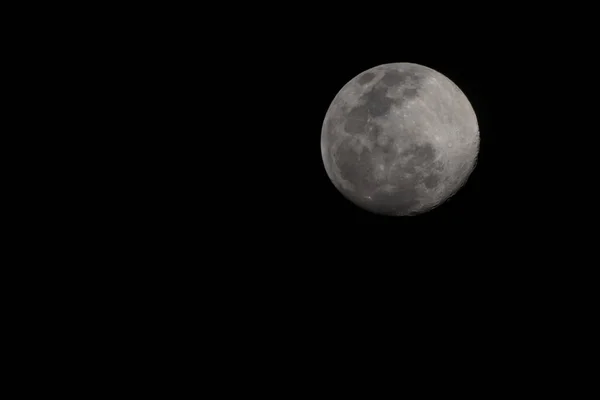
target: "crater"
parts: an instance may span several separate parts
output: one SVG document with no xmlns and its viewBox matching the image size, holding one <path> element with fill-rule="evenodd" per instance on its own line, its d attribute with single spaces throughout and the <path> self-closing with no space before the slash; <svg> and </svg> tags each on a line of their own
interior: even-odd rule
<svg viewBox="0 0 600 400">
<path fill-rule="evenodd" d="M 432 173 L 423 179 L 423 182 L 426 188 L 431 189 L 435 188 L 438 184 L 440 180 L 439 176 L 436 174 Z"/>
</svg>

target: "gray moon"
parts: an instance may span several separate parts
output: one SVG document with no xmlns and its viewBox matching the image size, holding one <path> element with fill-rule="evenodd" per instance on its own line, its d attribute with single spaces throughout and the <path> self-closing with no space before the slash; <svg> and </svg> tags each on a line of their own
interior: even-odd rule
<svg viewBox="0 0 600 400">
<path fill-rule="evenodd" d="M 391 63 L 377 66 L 358 74 L 337 93 L 327 112 L 322 126 L 321 141 L 322 156 L 327 175 L 338 190 L 357 206 L 377 214 L 399 216 L 417 215 L 437 207 L 457 192 L 465 183 L 476 165 L 479 149 L 479 128 L 475 113 L 465 94 L 449 79 L 433 69 L 413 63 Z"/>
</svg>

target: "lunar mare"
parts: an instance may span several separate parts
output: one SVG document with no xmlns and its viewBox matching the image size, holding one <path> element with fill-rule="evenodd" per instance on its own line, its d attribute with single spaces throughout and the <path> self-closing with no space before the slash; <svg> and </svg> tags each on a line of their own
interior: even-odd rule
<svg viewBox="0 0 600 400">
<path fill-rule="evenodd" d="M 321 147 L 324 165 L 330 180 L 343 195 L 359 207 L 378 214 L 402 216 L 419 214 L 437 206 L 457 192 L 465 183 L 476 164 L 479 148 L 479 130 L 476 115 L 466 96 L 454 83 L 437 71 L 421 65 L 409 63 L 394 63 L 376 66 L 355 76 L 335 96 L 325 116 L 321 136 Z"/>
</svg>

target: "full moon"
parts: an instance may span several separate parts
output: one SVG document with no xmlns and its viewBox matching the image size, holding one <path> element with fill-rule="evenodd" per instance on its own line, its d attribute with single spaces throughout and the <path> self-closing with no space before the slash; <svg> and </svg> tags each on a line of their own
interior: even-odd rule
<svg viewBox="0 0 600 400">
<path fill-rule="evenodd" d="M 417 215 L 435 208 L 453 195 L 464 185 L 476 164 L 479 148 L 479 130 L 476 115 L 465 94 L 449 79 L 433 69 L 413 63 L 391 63 L 374 67 L 355 76 L 335 96 L 325 116 L 321 134 L 321 148 L 323 161 L 328 177 L 343 196 L 361 208 L 377 214 L 399 216 Z"/>
</svg>

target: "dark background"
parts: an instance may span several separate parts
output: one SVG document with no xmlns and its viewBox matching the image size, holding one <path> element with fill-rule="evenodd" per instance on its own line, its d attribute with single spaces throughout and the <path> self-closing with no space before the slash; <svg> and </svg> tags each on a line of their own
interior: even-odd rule
<svg viewBox="0 0 600 400">
<path fill-rule="evenodd" d="M 329 13 L 307 7 L 259 8 L 189 12 L 185 10 L 139 9 L 113 16 L 109 25 L 90 29 L 95 35 L 73 35 L 81 29 L 65 29 L 67 39 L 52 40 L 50 49 L 61 47 L 74 61 L 60 67 L 65 75 L 76 77 L 77 91 L 71 101 L 82 109 L 81 120 L 92 122 L 99 135 L 90 150 L 103 147 L 97 167 L 102 185 L 92 185 L 92 198 L 103 202 L 94 217 L 111 223 L 123 245 L 161 243 L 168 257 L 186 257 L 197 248 L 218 252 L 222 263 L 234 262 L 241 253 L 250 264 L 259 259 L 266 265 L 304 265 L 334 275 L 350 264 L 359 272 L 366 267 L 398 272 L 419 270 L 397 266 L 428 265 L 439 273 L 454 264 L 518 269 L 524 263 L 539 268 L 583 262 L 579 248 L 591 249 L 596 169 L 594 114 L 597 64 L 591 51 L 591 26 L 568 12 L 527 15 L 522 11 L 492 9 L 457 12 L 391 10 L 375 15 L 349 6 Z M 353 205 L 338 192 L 328 178 L 321 159 L 320 142 L 322 124 L 329 105 L 342 86 L 360 72 L 382 63 L 411 62 L 434 68 L 457 84 L 470 100 L 479 121 L 481 144 L 478 162 L 466 185 L 449 201 L 425 214 L 405 219 L 375 216 Z M 81 93 L 92 93 L 99 106 L 82 101 Z M 63 56 L 54 50 L 44 63 L 57 62 Z M 89 152 L 76 152 L 79 158 L 90 160 Z M 60 79 L 48 79 L 60 88 Z M 80 203 L 81 194 L 68 204 Z"/>
<path fill-rule="evenodd" d="M 253 196 L 252 205 L 259 203 L 252 227 L 273 228 L 272 239 L 306 243 L 306 248 L 316 253 L 330 251 L 329 243 L 338 242 L 342 248 L 351 247 L 368 259 L 376 252 L 381 259 L 392 260 L 397 256 L 389 254 L 397 249 L 406 254 L 407 248 L 421 249 L 432 256 L 445 248 L 459 254 L 487 251 L 517 254 L 523 246 L 530 253 L 550 231 L 561 231 L 558 225 L 567 213 L 574 213 L 575 198 L 565 198 L 561 188 L 573 181 L 569 150 L 564 152 L 565 139 L 577 134 L 573 125 L 566 116 L 573 105 L 568 95 L 576 70 L 564 68 L 556 59 L 565 57 L 569 47 L 557 47 L 558 42 L 545 32 L 516 30 L 516 24 L 483 30 L 476 26 L 430 22 L 427 29 L 417 23 L 397 27 L 378 20 L 365 19 L 355 24 L 327 21 L 296 25 L 283 22 L 241 46 L 248 50 L 261 82 L 249 82 L 250 119 L 241 121 L 246 132 L 254 133 L 242 142 L 256 151 L 249 158 L 252 162 L 244 166 L 245 173 L 258 166 L 257 173 L 245 177 Z M 430 67 L 444 74 L 461 88 L 473 105 L 480 127 L 481 145 L 478 163 L 466 185 L 448 202 L 428 213 L 412 218 L 395 218 L 376 216 L 353 205 L 333 187 L 323 167 L 320 151 L 321 126 L 326 112 L 335 95 L 348 80 L 372 66 L 392 62 L 412 62 Z"/>
<path fill-rule="evenodd" d="M 460 18 L 432 3 L 417 12 L 378 3 L 313 8 L 289 3 L 241 6 L 227 3 L 224 11 L 196 5 L 189 9 L 146 3 L 136 6 L 81 10 L 47 4 L 51 12 L 26 4 L 25 21 L 37 12 L 45 25 L 18 24 L 9 38 L 20 54 L 7 57 L 24 75 L 6 73 L 6 81 L 17 84 L 20 97 L 9 98 L 19 109 L 17 137 L 24 140 L 23 154 L 7 171 L 9 178 L 22 168 L 32 169 L 16 189 L 6 189 L 6 197 L 22 196 L 23 211 L 6 206 L 7 217 L 16 217 L 22 236 L 8 229 L 8 239 L 17 239 L 11 271 L 23 276 L 21 281 L 9 277 L 8 309 L 18 314 L 15 333 L 43 360 L 70 360 L 65 349 L 74 348 L 75 360 L 92 358 L 125 368 L 128 379 L 139 363 L 153 372 L 182 365 L 184 380 L 199 362 L 227 380 L 221 388 L 271 387 L 278 382 L 293 390 L 331 381 L 349 388 L 346 370 L 385 369 L 384 380 L 402 367 L 430 380 L 432 366 L 471 378 L 462 387 L 473 387 L 473 368 L 489 390 L 523 379 L 555 391 L 539 362 L 565 382 L 564 368 L 587 363 L 568 359 L 591 354 L 585 336 L 592 336 L 597 292 L 596 266 L 597 82 L 596 39 L 584 17 L 595 12 L 537 9 L 529 16 L 521 9 L 482 4 L 486 11 L 470 7 Z M 348 80 L 370 67 L 391 62 L 413 62 L 433 68 L 457 83 L 469 99 L 478 117 L 481 139 L 480 159 L 466 186 L 447 203 L 424 215 L 408 218 L 383 218 L 359 209 L 339 194 L 325 173 L 320 152 L 321 126 L 332 99 Z M 31 43 L 23 46 L 13 38 L 29 35 Z M 247 376 L 248 386 L 232 375 Z M 531 372 L 544 375 L 538 384 Z M 45 352 L 60 347 L 59 356 Z M 501 370 L 491 374 L 487 363 Z"/>
<path fill-rule="evenodd" d="M 250 252 L 277 258 L 283 253 L 313 259 L 321 257 L 373 260 L 374 255 L 387 266 L 398 264 L 398 251 L 408 264 L 435 258 L 453 260 L 450 254 L 474 265 L 499 261 L 506 265 L 549 263 L 549 247 L 573 261 L 580 252 L 563 251 L 573 245 L 588 246 L 585 225 L 591 221 L 593 212 L 589 174 L 594 167 L 593 145 L 595 128 L 587 122 L 595 80 L 587 78 L 596 65 L 585 46 L 590 37 L 583 22 L 565 30 L 557 22 L 574 19 L 566 13 L 559 19 L 493 10 L 458 19 L 440 12 L 425 19 L 405 18 L 398 22 L 390 10 L 390 18 L 371 18 L 351 9 L 350 15 L 324 15 L 298 10 L 280 10 L 263 18 L 227 21 L 218 32 L 183 24 L 171 36 L 182 39 L 166 41 L 164 46 L 175 69 L 182 65 L 186 73 L 174 73 L 172 86 L 181 92 L 173 101 L 178 107 L 171 130 L 182 131 L 168 159 L 181 171 L 183 182 L 199 182 L 185 189 L 183 204 L 172 219 L 184 223 L 183 231 L 210 224 L 211 235 L 238 243 Z M 481 140 L 478 164 L 464 187 L 449 201 L 429 213 L 409 218 L 392 218 L 373 215 L 353 205 L 338 192 L 328 178 L 321 159 L 320 138 L 324 116 L 335 95 L 348 80 L 370 67 L 390 62 L 411 62 L 434 68 L 457 84 L 470 100 L 478 118 Z M 176 192 L 187 184 L 173 178 L 170 182 Z"/>
<path fill-rule="evenodd" d="M 46 40 L 48 51 L 29 64 L 31 75 L 50 87 L 32 97 L 43 105 L 58 104 L 47 116 L 31 112 L 24 121 L 39 120 L 44 127 L 22 136 L 28 139 L 35 133 L 62 150 L 41 146 L 50 160 L 35 168 L 38 175 L 49 175 L 49 186 L 38 190 L 29 209 L 52 216 L 50 223 L 23 226 L 46 241 L 48 250 L 28 244 L 22 255 L 41 255 L 46 276 L 25 269 L 27 288 L 35 279 L 51 293 L 40 304 L 61 295 L 66 303 L 47 312 L 51 317 L 77 304 L 83 311 L 65 315 L 81 329 L 80 315 L 91 317 L 95 332 L 100 317 L 118 326 L 111 335 L 122 343 L 126 324 L 133 326 L 128 342 L 138 345 L 151 333 L 170 331 L 176 345 L 186 333 L 196 342 L 209 331 L 216 339 L 204 345 L 235 356 L 249 352 L 247 370 L 256 370 L 252 360 L 265 360 L 264 347 L 272 346 L 280 359 L 289 361 L 289 347 L 308 358 L 312 371 L 326 353 L 345 362 L 355 357 L 355 343 L 365 344 L 379 354 L 389 354 L 392 342 L 401 349 L 453 350 L 447 359 L 464 359 L 463 348 L 475 347 L 473 365 L 505 358 L 511 372 L 522 359 L 517 346 L 554 358 L 556 344 L 567 342 L 561 332 L 572 329 L 575 345 L 589 328 L 576 326 L 592 320 L 584 305 L 594 304 L 596 280 L 589 278 L 597 261 L 595 223 L 597 68 L 591 34 L 581 12 L 572 17 L 564 10 L 549 16 L 546 7 L 529 16 L 519 9 L 502 10 L 485 4 L 487 11 L 468 9 L 461 19 L 434 7 L 415 13 L 382 5 L 339 8 L 331 15 L 293 5 L 245 10 L 231 4 L 230 10 L 164 10 L 147 4 L 126 14 L 117 9 L 92 28 L 86 15 L 73 19 L 95 33 L 94 40 L 81 33 L 84 28 L 61 24 L 65 37 L 35 34 L 36 43 Z M 467 95 L 478 117 L 481 139 L 479 162 L 465 187 L 449 202 L 422 216 L 407 218 L 385 218 L 369 214 L 345 200 L 328 179 L 321 160 L 320 137 L 324 116 L 337 91 L 353 76 L 373 66 L 392 62 L 415 62 L 435 69 L 455 82 Z M 99 312 L 86 305 L 85 296 L 93 296 Z M 65 167 L 58 173 L 49 168 L 58 161 Z M 68 127 L 70 135 L 52 134 Z M 76 90 L 65 90 L 65 81 L 74 85 Z M 140 352 L 153 357 L 145 345 Z"/>
<path fill-rule="evenodd" d="M 198 249 L 198 257 L 211 266 L 202 270 L 222 276 L 223 286 L 251 304 L 260 299 L 256 312 L 273 309 L 281 319 L 301 309 L 309 319 L 319 316 L 325 325 L 359 320 L 364 316 L 394 324 L 412 312 L 425 324 L 439 313 L 451 316 L 434 334 L 445 334 L 452 323 L 482 325 L 485 332 L 497 332 L 503 320 L 514 320 L 515 315 L 530 323 L 542 314 L 551 319 L 567 299 L 585 299 L 584 276 L 590 272 L 595 259 L 587 256 L 594 247 L 593 186 L 595 126 L 586 119 L 593 107 L 594 63 L 590 56 L 585 24 L 570 19 L 566 13 L 552 17 L 546 14 L 524 15 L 523 11 L 491 9 L 485 13 L 470 9 L 461 20 L 439 10 L 417 15 L 391 10 L 383 16 L 352 9 L 348 15 L 305 13 L 298 9 L 265 11 L 265 18 L 227 25 L 220 35 L 193 36 L 192 64 L 208 67 L 192 80 L 199 90 L 188 90 L 189 138 L 178 146 L 173 158 L 188 148 L 190 164 L 185 166 L 188 207 L 177 207 L 176 249 Z M 455 82 L 468 97 L 478 117 L 481 139 L 479 161 L 467 184 L 449 202 L 424 215 L 407 218 L 389 218 L 372 215 L 348 202 L 330 182 L 321 160 L 320 139 L 323 119 L 334 96 L 347 81 L 368 68 L 390 62 L 411 62 L 431 67 Z M 217 98 L 205 98 L 204 87 L 214 85 Z M 347 330 L 366 331 L 371 325 L 353 326 Z M 173 251 L 168 256 L 188 253 Z"/>
</svg>

